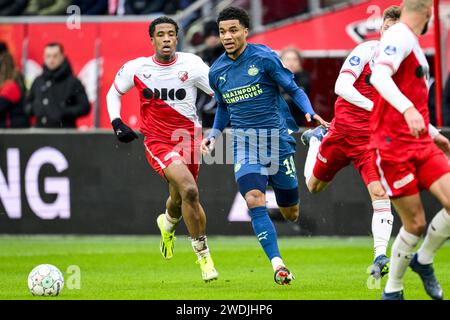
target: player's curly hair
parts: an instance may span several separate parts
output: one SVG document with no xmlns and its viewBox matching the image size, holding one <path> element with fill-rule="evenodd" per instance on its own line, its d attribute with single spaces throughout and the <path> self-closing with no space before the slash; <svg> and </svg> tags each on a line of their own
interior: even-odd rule
<svg viewBox="0 0 450 320">
<path fill-rule="evenodd" d="M 249 14 L 244 10 L 240 8 L 234 7 L 227 7 L 220 12 L 218 16 L 217 21 L 218 25 L 221 21 L 234 20 L 238 20 L 240 24 L 246 28 L 250 28 L 250 21 Z"/>
<path fill-rule="evenodd" d="M 178 36 L 179 27 L 175 20 L 172 19 L 166 16 L 162 16 L 152 21 L 149 27 L 149 34 L 152 39 L 156 26 L 156 25 L 166 23 L 171 24 L 175 26 L 175 31 Z"/>
</svg>

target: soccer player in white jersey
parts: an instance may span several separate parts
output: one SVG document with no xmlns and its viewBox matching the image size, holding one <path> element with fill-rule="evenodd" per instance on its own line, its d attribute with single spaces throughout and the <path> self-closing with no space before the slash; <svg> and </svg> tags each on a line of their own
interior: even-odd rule
<svg viewBox="0 0 450 320">
<path fill-rule="evenodd" d="M 379 54 L 376 59 L 371 78 L 371 82 L 381 96 L 375 104 L 371 119 L 371 147 L 375 155 L 383 186 L 389 196 L 400 217 L 403 225 L 392 246 L 389 276 L 381 298 L 388 300 L 396 300 L 403 299 L 403 278 L 408 265 L 419 275 L 428 295 L 434 299 L 443 299 L 443 291 L 434 273 L 433 258 L 438 250 L 450 236 L 450 166 L 448 158 L 434 143 L 429 134 L 428 90 L 427 81 L 429 73 L 429 66 L 419 43 L 419 36 L 425 33 L 432 14 L 432 0 L 403 0 L 400 22 L 386 31 L 380 41 Z M 425 239 L 418 252 L 414 254 L 415 248 L 426 228 L 426 219 L 419 192 L 424 189 L 429 190 L 439 201 L 443 207 L 430 222 Z"/>
<path fill-rule="evenodd" d="M 393 219 L 389 198 L 381 186 L 380 179 L 375 164 L 372 160 L 372 154 L 367 148 L 370 136 L 369 123 L 373 102 L 377 96 L 377 92 L 370 84 L 368 80 L 372 72 L 373 62 L 378 50 L 379 41 L 374 40 L 361 43 L 349 54 L 342 67 L 335 85 L 335 91 L 338 97 L 335 103 L 335 115 L 328 133 L 325 128 L 319 127 L 305 131 L 302 136 L 302 142 L 309 146 L 307 158 L 304 171 L 307 185 L 310 192 L 315 193 L 320 192 L 325 189 L 339 171 L 351 163 L 353 163 L 363 179 L 372 201 L 373 212 L 372 221 L 372 233 L 374 241 L 374 260 L 371 274 L 377 279 L 388 273 L 389 260 L 386 253 L 392 229 Z M 383 12 L 383 23 L 380 31 L 380 35 L 397 22 L 400 16 L 400 6 L 391 6 Z"/>
<path fill-rule="evenodd" d="M 150 57 L 141 57 L 125 63 L 119 71 L 107 95 L 107 105 L 111 122 L 118 139 L 122 142 L 129 142 L 137 138 L 137 134 L 122 121 L 120 116 L 121 104 L 121 96 L 134 87 L 138 90 L 140 99 L 141 131 L 144 135 L 144 142 L 147 160 L 154 170 L 168 182 L 170 195 L 167 200 L 165 214 L 158 215 L 157 224 L 161 233 L 160 251 L 165 259 L 172 259 L 175 237 L 175 229 L 183 216 L 191 239 L 193 249 L 197 256 L 202 273 L 202 279 L 206 281 L 217 279 L 218 275 L 209 251 L 206 234 L 206 217 L 199 200 L 199 194 L 196 182 L 198 176 L 202 130 L 197 118 L 195 102 L 198 88 L 210 95 L 214 94 L 209 85 L 208 74 L 209 68 L 198 56 L 188 53 L 176 52 L 177 38 L 179 28 L 176 22 L 170 18 L 162 16 L 156 19 L 149 25 L 149 34 L 156 54 Z"/>
</svg>

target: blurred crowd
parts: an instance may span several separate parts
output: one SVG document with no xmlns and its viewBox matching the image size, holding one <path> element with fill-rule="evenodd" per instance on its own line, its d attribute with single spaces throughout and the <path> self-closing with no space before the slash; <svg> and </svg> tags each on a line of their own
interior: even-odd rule
<svg viewBox="0 0 450 320">
<path fill-rule="evenodd" d="M 75 5 L 79 7 L 82 15 L 121 15 L 130 14 L 134 15 L 158 13 L 169 15 L 174 14 L 184 9 L 196 0 L 99 0 L 95 1 L 87 0 L 17 0 L 13 1 L 7 0 L 0 0 L 0 16 L 45 15 L 66 15 L 68 6 Z"/>
<path fill-rule="evenodd" d="M 91 109 L 85 90 L 81 82 L 73 73 L 69 62 L 65 56 L 63 46 L 58 43 L 48 43 L 44 50 L 44 61 L 43 72 L 34 81 L 29 90 L 26 89 L 22 75 L 15 65 L 14 60 L 5 43 L 0 42 L 0 128 L 26 128 L 31 126 L 41 128 L 76 128 L 76 119 L 89 113 Z"/>
<path fill-rule="evenodd" d="M 31 126 L 47 128 L 75 128 L 77 118 L 89 113 L 91 108 L 83 85 L 73 73 L 69 62 L 64 53 L 64 49 L 60 43 L 48 43 L 43 52 L 44 63 L 42 74 L 35 79 L 30 88 L 25 87 L 23 77 L 17 67 L 5 43 L 0 42 L 0 128 L 22 128 Z M 0 16 L 41 15 L 66 15 L 67 7 L 71 5 L 79 6 L 82 15 L 102 15 L 151 14 L 172 15 L 192 4 L 196 0 L 102 0 L 94 1 L 72 0 L 0 0 Z M 213 20 L 205 20 L 189 40 L 189 45 L 210 67 L 224 51 L 219 36 L 218 24 Z M 262 0 L 264 11 L 263 24 L 308 11 L 307 0 L 292 0 L 278 1 Z M 293 74 L 295 82 L 310 96 L 312 88 L 310 73 L 305 69 L 301 52 L 297 48 L 287 47 L 279 53 L 283 63 Z M 199 90 L 197 101 L 198 113 L 204 127 L 212 127 L 216 109 L 215 100 Z M 443 126 L 450 126 L 450 75 L 444 76 L 445 86 L 442 103 Z M 286 93 L 282 92 L 299 126 L 307 126 L 303 114 Z M 436 124 L 434 83 L 431 82 L 429 103 L 431 123 Z M 321 6 L 334 5 L 344 0 L 321 0 Z M 241 6 L 248 6 L 249 0 L 241 0 Z"/>
</svg>

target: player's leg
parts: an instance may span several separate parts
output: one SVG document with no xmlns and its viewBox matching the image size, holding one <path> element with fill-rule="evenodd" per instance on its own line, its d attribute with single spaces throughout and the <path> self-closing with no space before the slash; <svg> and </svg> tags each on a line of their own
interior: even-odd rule
<svg viewBox="0 0 450 320">
<path fill-rule="evenodd" d="M 439 201 L 443 205 L 443 209 L 438 212 L 429 224 L 426 236 L 418 252 L 413 258 L 410 264 L 411 268 L 420 276 L 427 294 L 434 299 L 443 299 L 443 291 L 434 273 L 433 262 L 435 254 L 450 236 L 450 167 L 448 160 L 442 152 L 433 145 L 429 148 L 430 153 L 424 155 L 425 161 L 418 167 L 418 177 L 423 186 L 428 189 Z"/>
<path fill-rule="evenodd" d="M 319 192 L 326 188 L 329 182 L 322 181 L 314 176 L 313 172 L 316 162 L 317 156 L 319 152 L 320 146 L 323 139 L 328 132 L 328 130 L 321 126 L 315 127 L 317 128 L 307 130 L 301 135 L 301 140 L 303 144 L 309 147 L 305 164 L 304 171 L 305 181 L 310 192 L 315 193 Z"/>
<path fill-rule="evenodd" d="M 433 259 L 437 251 L 450 236 L 450 174 L 447 173 L 432 184 L 429 191 L 436 197 L 443 206 L 443 207 L 434 217 L 430 223 L 427 232 L 427 234 L 423 243 L 418 252 L 418 261 L 422 264 L 429 264 L 433 263 Z"/>
<path fill-rule="evenodd" d="M 382 298 L 386 300 L 395 299 L 403 299 L 403 278 L 407 268 L 412 258 L 416 246 L 425 229 L 426 222 L 424 210 L 421 201 L 419 193 L 416 194 L 392 199 L 392 202 L 401 219 L 403 225 L 392 246 L 391 253 L 391 259 L 388 280 L 385 287 Z"/>
<path fill-rule="evenodd" d="M 294 222 L 298 220 L 300 209 L 299 203 L 298 182 L 296 168 L 293 154 L 289 154 L 280 157 L 280 167 L 269 176 L 269 183 L 273 188 L 278 206 L 284 218 L 288 221 Z M 284 265 L 282 269 L 275 270 L 275 281 L 278 283 L 284 283 L 287 275 L 288 278 L 293 277 Z"/>
<path fill-rule="evenodd" d="M 193 175 L 186 164 L 181 161 L 176 160 L 163 170 L 167 179 L 180 196 L 181 200 L 181 212 L 191 239 L 193 249 L 198 258 L 198 262 L 202 270 L 202 278 L 206 281 L 217 279 L 218 275 L 211 258 L 209 248 L 207 244 L 206 229 L 206 216 L 200 204 L 197 184 Z"/>
<path fill-rule="evenodd" d="M 265 193 L 268 179 L 268 175 L 262 175 L 256 165 L 243 165 L 236 173 L 236 177 L 240 192 L 243 196 L 247 205 L 251 219 L 252 227 L 256 236 L 266 255 L 270 261 L 275 272 L 279 271 L 284 277 L 280 280 L 275 277 L 275 281 L 279 284 L 284 284 L 289 283 L 292 279 L 290 272 L 286 269 L 284 264 L 278 247 L 276 230 L 270 218 L 267 210 Z"/>
<path fill-rule="evenodd" d="M 374 243 L 374 259 L 371 274 L 377 279 L 387 274 L 389 270 L 389 259 L 387 256 L 387 249 L 392 232 L 393 220 L 394 218 L 392 214 L 390 198 L 385 193 L 380 181 L 373 181 L 368 184 L 367 188 L 372 201 L 372 205 L 373 211 L 371 229 Z"/>
<path fill-rule="evenodd" d="M 290 222 L 294 222 L 298 221 L 299 216 L 300 212 L 300 208 L 299 203 L 294 204 L 289 206 L 285 204 L 278 204 L 281 213 L 285 220 L 289 221 Z M 296 190 L 291 192 L 298 192 L 298 189 L 294 189 Z"/>
<path fill-rule="evenodd" d="M 414 250 L 425 228 L 426 223 L 424 211 L 420 197 L 419 188 L 419 180 L 417 179 L 416 156 L 416 152 L 409 151 L 405 151 L 403 157 L 394 159 L 384 157 L 384 151 L 376 150 L 376 154 L 375 158 L 378 171 L 380 175 L 380 180 L 384 189 L 389 196 L 402 222 L 402 226 L 391 248 L 391 258 L 388 279 L 382 295 L 382 299 L 387 300 L 398 300 L 403 299 L 403 276 L 412 258 Z"/>
<path fill-rule="evenodd" d="M 308 140 L 302 136 L 302 141 L 309 141 L 309 148 L 305 164 L 304 171 L 305 181 L 309 191 L 312 193 L 317 193 L 323 191 L 333 179 L 337 172 L 350 163 L 345 151 L 342 147 L 342 142 L 345 137 L 339 136 L 334 132 L 328 133 L 324 139 L 321 133 L 322 129 L 315 135 L 310 135 L 310 139 Z M 317 130 L 322 127 L 318 127 L 314 130 Z M 305 135 L 309 130 L 304 133 Z M 318 140 L 323 138 L 323 140 Z"/>
<path fill-rule="evenodd" d="M 160 251 L 165 259 L 170 259 L 173 257 L 175 237 L 175 229 L 181 220 L 182 216 L 181 206 L 182 202 L 181 196 L 177 190 L 173 185 L 169 183 L 169 196 L 166 202 L 166 212 L 158 216 L 157 220 L 157 224 L 161 232 Z"/>
<path fill-rule="evenodd" d="M 292 222 L 298 221 L 300 211 L 298 191 L 298 184 L 297 173 L 294 158 L 294 154 L 289 154 L 283 157 L 280 157 L 281 161 L 280 166 L 275 169 L 272 175 L 269 176 L 269 183 L 273 188 L 275 195 L 277 204 L 285 220 Z"/>
<path fill-rule="evenodd" d="M 392 232 L 393 218 L 390 199 L 380 182 L 380 177 L 375 163 L 376 159 L 374 151 L 366 151 L 367 141 L 355 147 L 352 156 L 353 162 L 363 179 L 366 185 L 371 198 L 373 211 L 371 229 L 374 242 L 374 259 L 371 274 L 377 279 L 387 274 L 389 270 L 389 259 L 387 256 L 387 249 Z"/>
</svg>

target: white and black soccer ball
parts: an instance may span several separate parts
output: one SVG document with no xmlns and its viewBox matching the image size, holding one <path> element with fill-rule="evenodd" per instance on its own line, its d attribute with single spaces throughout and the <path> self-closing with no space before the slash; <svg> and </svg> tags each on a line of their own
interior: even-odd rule
<svg viewBox="0 0 450 320">
<path fill-rule="evenodd" d="M 34 268 L 30 273 L 28 277 L 28 286 L 31 292 L 35 296 L 55 296 L 59 295 L 63 288 L 64 284 L 64 278 L 60 270 L 56 267 L 52 265 L 48 264 L 41 264 Z"/>
</svg>

